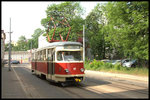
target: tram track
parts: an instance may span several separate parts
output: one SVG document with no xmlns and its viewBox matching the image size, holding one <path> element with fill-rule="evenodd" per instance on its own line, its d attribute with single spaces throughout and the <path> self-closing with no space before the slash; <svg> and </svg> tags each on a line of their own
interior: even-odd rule
<svg viewBox="0 0 150 100">
<path fill-rule="evenodd" d="M 106 79 L 106 80 L 103 79 L 98 81 L 99 80 L 93 79 L 89 79 L 91 78 L 87 77 L 87 81 L 82 83 L 70 86 L 65 87 L 61 87 L 56 85 L 54 87 L 56 86 L 57 89 L 63 92 L 68 94 L 70 96 L 68 97 L 77 98 L 129 98 L 131 97 L 132 99 L 131 95 L 128 95 L 127 92 L 124 96 L 124 93 L 114 92 L 109 91 L 108 87 L 105 91 L 103 84 L 104 86 L 113 87 L 121 89 L 125 91 L 129 91 L 131 92 L 131 94 L 136 94 L 137 92 L 137 95 L 141 95 L 143 98 L 145 94 L 147 98 L 148 95 L 148 90 L 146 90 L 147 88 L 143 86 L 144 87 L 140 86 L 136 86 L 136 84 L 132 84 L 132 83 L 127 84 L 127 82 L 125 82 L 125 83 L 121 81 L 109 80 Z M 21 67 L 29 73 L 30 72 L 30 68 L 26 66 L 23 66 Z M 98 86 L 103 87 L 102 89 L 98 88 L 95 87 L 100 87 Z M 49 81 L 46 80 L 44 81 L 50 83 L 49 82 Z M 146 88 L 144 89 L 142 91 L 142 88 Z M 136 90 L 134 91 L 130 91 L 131 90 Z M 105 80 L 107 82 L 104 82 Z M 91 84 L 88 83 L 91 82 Z M 43 81 L 45 80 L 41 80 Z M 51 85 L 53 85 L 52 83 Z M 138 97 L 140 96 L 136 96 Z"/>
<path fill-rule="evenodd" d="M 148 90 L 145 90 L 148 88 L 145 88 L 133 85 L 129 84 L 125 84 L 122 82 L 118 82 L 110 81 L 109 80 L 110 84 L 107 84 L 106 87 L 111 87 L 121 89 L 125 91 L 132 91 L 132 94 L 136 94 L 148 96 Z M 93 80 L 88 80 L 88 82 L 94 83 L 96 85 L 101 87 L 98 82 L 92 81 Z M 90 85 L 86 84 L 87 87 L 92 87 L 92 85 Z M 95 91 L 98 89 L 93 89 Z"/>
<path fill-rule="evenodd" d="M 63 87 L 62 89 L 74 95 L 78 98 L 108 98 L 108 96 L 100 95 L 96 94 L 96 92 L 93 92 L 84 88 L 81 86 L 73 86 L 71 87 Z M 90 95 L 89 96 L 89 94 L 90 94 Z"/>
<path fill-rule="evenodd" d="M 134 90 L 138 89 L 136 88 L 146 89 L 148 87 L 142 86 L 140 84 L 140 86 L 134 83 L 129 83 L 131 82 L 126 83 L 128 82 L 117 81 L 111 80 L 113 81 L 109 81 L 109 82 L 113 83 L 108 85 L 110 86 L 114 86 L 114 85 L 111 84 L 116 84 L 115 85 L 115 87 L 116 87 L 128 90 L 127 88 Z M 148 94 L 148 90 L 147 92 L 146 90 L 142 92 L 138 91 L 137 92 L 144 94 Z"/>
<path fill-rule="evenodd" d="M 78 83 L 80 84 L 74 84 L 70 86 L 64 87 L 62 87 L 62 89 L 76 96 L 78 97 L 76 98 L 121 98 L 123 97 L 119 95 L 117 96 L 116 96 L 109 94 L 106 93 L 95 89 L 93 89 L 89 87 L 87 87 L 89 86 L 83 83 Z"/>
<path fill-rule="evenodd" d="M 141 86 L 137 86 L 134 84 L 126 84 L 122 82 L 108 81 L 112 83 L 113 84 L 108 84 L 108 86 L 112 86 L 115 87 L 113 86 L 123 89 L 128 90 L 130 89 L 126 89 L 129 88 L 131 89 L 129 90 L 134 90 L 138 88 L 133 88 L 133 86 L 136 87 L 140 88 L 138 87 L 144 88 L 146 88 Z M 148 91 L 144 91 L 146 92 L 138 92 L 140 93 L 147 94 Z M 99 83 L 92 81 L 90 81 L 96 84 L 100 84 Z M 91 85 L 86 85 L 89 86 Z M 89 81 L 89 80 L 88 79 L 88 81 Z M 118 83 L 119 83 L 119 84 L 118 85 Z M 115 85 L 114 86 L 114 84 L 115 84 Z M 126 85 L 126 86 L 125 87 L 125 85 Z M 129 85 L 130 85 L 130 86 L 129 87 Z M 132 85 L 132 86 L 131 87 L 131 85 Z"/>
<path fill-rule="evenodd" d="M 81 86 L 77 87 L 80 88 L 86 91 L 88 90 L 89 91 L 93 91 L 101 95 L 103 99 L 104 98 L 117 98 L 117 97 L 110 94 L 105 94 L 107 93 L 94 89 L 93 89 L 89 87 L 87 86 L 89 85 L 83 84 L 82 83 L 83 87 L 79 87 Z M 86 87 L 86 88 L 85 89 L 85 87 Z"/>
<path fill-rule="evenodd" d="M 45 81 L 47 83 L 57 87 L 57 89 L 61 89 L 62 90 L 63 88 L 63 91 L 75 98 L 85 98 L 83 96 L 79 95 L 79 94 L 72 91 L 70 91 L 72 90 L 65 87 L 59 87 L 61 86 L 55 83 L 54 85 L 54 83 L 47 80 L 44 80 L 39 77 L 37 78 L 39 78 L 43 81 Z M 28 67 L 24 66 L 22 68 L 28 72 L 30 72 L 30 69 Z"/>
<path fill-rule="evenodd" d="M 75 92 L 74 92 L 71 90 L 67 88 L 62 88 L 69 93 L 70 93 L 76 97 L 80 98 L 84 98 L 84 97 Z"/>
<path fill-rule="evenodd" d="M 121 85 L 117 83 L 116 83 L 115 87 L 122 88 L 120 89 L 131 90 L 136 90 L 138 88 L 134 88 L 131 86 L 124 86 L 124 84 L 121 84 Z M 144 90 L 146 91 L 134 91 L 139 93 L 142 94 L 140 93 L 144 94 L 148 94 L 148 91 Z M 110 86 L 115 86 L 113 85 L 107 85 Z M 128 88 L 129 88 L 130 89 L 128 89 Z"/>
</svg>

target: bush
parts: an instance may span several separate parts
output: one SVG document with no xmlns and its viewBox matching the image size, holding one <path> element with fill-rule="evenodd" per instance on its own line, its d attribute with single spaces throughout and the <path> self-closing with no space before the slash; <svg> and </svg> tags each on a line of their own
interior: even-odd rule
<svg viewBox="0 0 150 100">
<path fill-rule="evenodd" d="M 120 63 L 113 65 L 110 63 L 105 63 L 101 61 L 98 61 L 94 59 L 92 62 L 88 61 L 85 62 L 85 67 L 84 65 L 85 69 L 90 70 L 94 70 L 101 71 L 99 70 L 107 71 L 120 72 L 118 73 L 122 72 L 120 73 L 134 74 L 144 75 L 148 75 L 148 70 L 149 69 L 140 67 L 132 68 L 124 67 L 119 64 Z"/>
<path fill-rule="evenodd" d="M 119 64 L 115 64 L 114 67 L 114 69 L 119 70 L 120 70 L 122 66 Z"/>
<path fill-rule="evenodd" d="M 110 69 L 114 66 L 110 63 L 106 63 L 104 64 L 105 68 L 103 69 Z"/>
</svg>

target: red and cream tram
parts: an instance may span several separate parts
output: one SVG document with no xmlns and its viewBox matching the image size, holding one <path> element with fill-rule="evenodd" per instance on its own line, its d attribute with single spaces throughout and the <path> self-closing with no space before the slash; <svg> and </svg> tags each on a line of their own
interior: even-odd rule
<svg viewBox="0 0 150 100">
<path fill-rule="evenodd" d="M 39 48 L 33 51 L 32 54 L 32 60 L 31 64 L 32 72 L 36 74 L 37 75 L 46 77 L 47 80 L 52 80 L 56 82 L 60 82 L 62 83 L 70 81 L 79 82 L 83 81 L 85 77 L 84 70 L 83 55 L 83 51 L 82 44 L 78 42 L 71 42 L 67 41 L 65 42 L 55 42 L 49 43 L 49 45 L 45 47 Z"/>
</svg>

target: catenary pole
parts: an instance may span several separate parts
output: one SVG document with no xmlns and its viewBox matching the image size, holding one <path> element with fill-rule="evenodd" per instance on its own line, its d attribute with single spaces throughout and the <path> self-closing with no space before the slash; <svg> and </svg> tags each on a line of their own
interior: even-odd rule
<svg viewBox="0 0 150 100">
<path fill-rule="evenodd" d="M 10 19 L 10 29 L 9 36 L 10 40 L 9 41 L 9 66 L 8 71 L 11 71 L 11 32 L 12 34 L 11 29 L 11 17 Z"/>
<path fill-rule="evenodd" d="M 85 63 L 85 25 L 83 25 L 83 60 Z"/>
</svg>

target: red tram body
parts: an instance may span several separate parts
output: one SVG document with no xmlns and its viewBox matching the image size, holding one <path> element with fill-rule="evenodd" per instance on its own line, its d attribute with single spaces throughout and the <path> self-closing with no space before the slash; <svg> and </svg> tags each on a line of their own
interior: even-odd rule
<svg viewBox="0 0 150 100">
<path fill-rule="evenodd" d="M 36 75 L 45 76 L 47 80 L 52 80 L 56 82 L 66 82 L 70 81 L 79 82 L 83 81 L 85 78 L 84 68 L 83 55 L 83 51 L 82 44 L 78 42 L 71 42 L 67 41 L 69 42 L 57 42 L 49 43 L 49 45 L 45 47 L 41 48 L 39 48 L 33 52 L 32 53 L 32 59 L 31 66 L 32 72 L 36 74 Z"/>
</svg>

